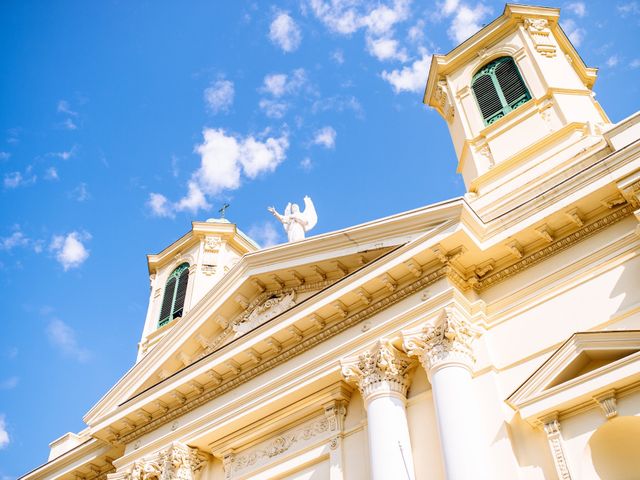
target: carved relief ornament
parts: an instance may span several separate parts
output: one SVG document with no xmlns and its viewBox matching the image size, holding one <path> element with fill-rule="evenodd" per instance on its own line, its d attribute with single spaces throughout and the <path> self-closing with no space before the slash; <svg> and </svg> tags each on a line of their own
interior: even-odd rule
<svg viewBox="0 0 640 480">
<path fill-rule="evenodd" d="M 552 39 L 552 36 L 548 20 L 540 18 L 527 18 L 524 22 L 526 30 L 527 30 L 532 40 L 537 51 L 544 56 L 549 57 L 554 57 L 556 54 L 556 47 Z"/>
<path fill-rule="evenodd" d="M 259 326 L 295 305 L 295 290 L 288 293 L 270 298 L 258 305 L 250 311 L 242 315 L 238 321 L 234 323 L 232 327 L 237 337 Z"/>
<path fill-rule="evenodd" d="M 455 312 L 455 308 L 447 307 L 436 321 L 403 333 L 403 347 L 410 356 L 417 356 L 428 373 L 434 368 L 450 362 L 460 363 L 470 370 L 475 360 L 473 352 L 473 342 L 480 334 L 480 330 Z"/>
<path fill-rule="evenodd" d="M 414 364 L 411 359 L 394 347 L 386 340 L 381 340 L 370 350 L 360 355 L 341 362 L 343 376 L 349 382 L 357 386 L 366 402 L 376 395 L 381 394 L 398 394 L 405 398 L 410 384 L 410 374 Z"/>
<path fill-rule="evenodd" d="M 434 94 L 434 98 L 437 103 L 437 108 L 446 121 L 449 122 L 453 120 L 455 114 L 454 109 L 448 94 L 447 85 L 446 80 L 440 78 L 437 83 L 436 88 Z"/>
<path fill-rule="evenodd" d="M 181 443 L 175 442 L 168 448 L 133 463 L 129 468 L 124 471 L 110 474 L 106 477 L 110 480 L 194 480 L 196 473 L 200 471 L 205 465 L 207 459 L 206 455 L 195 448 L 189 447 Z"/>
</svg>

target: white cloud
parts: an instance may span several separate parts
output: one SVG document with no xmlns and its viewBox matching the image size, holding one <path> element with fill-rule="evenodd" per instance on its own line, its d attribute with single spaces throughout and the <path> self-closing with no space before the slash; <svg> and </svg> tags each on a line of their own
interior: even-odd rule
<svg viewBox="0 0 640 480">
<path fill-rule="evenodd" d="M 7 160 L 11 157 L 11 153 L 2 151 L 0 151 L 0 160 L 5 161 L 3 160 Z"/>
<path fill-rule="evenodd" d="M 280 243 L 280 235 L 272 222 L 267 221 L 261 224 L 252 226 L 247 234 L 264 248 L 266 248 L 274 245 Z"/>
<path fill-rule="evenodd" d="M 308 82 L 306 71 L 302 68 L 297 69 L 293 70 L 291 74 L 286 74 L 282 73 L 266 75 L 263 80 L 263 85 L 260 89 L 261 92 L 267 93 L 277 98 L 284 96 L 286 94 L 297 94 Z"/>
<path fill-rule="evenodd" d="M 566 5 L 565 8 L 568 11 L 574 14 L 579 17 L 583 17 L 586 15 L 587 11 L 585 3 L 581 1 L 577 1 L 579 2 L 573 2 Z"/>
<path fill-rule="evenodd" d="M 47 155 L 59 158 L 64 161 L 68 160 L 73 157 L 76 153 L 77 147 L 75 144 L 71 149 L 67 151 L 57 152 L 53 152 Z"/>
<path fill-rule="evenodd" d="M 314 101 L 312 107 L 312 111 L 314 114 L 325 111 L 331 111 L 342 112 L 348 110 L 353 111 L 358 118 L 364 117 L 364 110 L 361 104 L 355 96 L 336 95 Z"/>
<path fill-rule="evenodd" d="M 62 127 L 68 130 L 75 130 L 78 128 L 76 124 L 72 119 L 68 118 L 63 122 Z"/>
<path fill-rule="evenodd" d="M 314 135 L 313 144 L 323 146 L 328 149 L 333 149 L 335 146 L 335 142 L 337 134 L 334 128 L 330 126 L 326 126 L 316 131 Z"/>
<path fill-rule="evenodd" d="M 632 69 L 640 68 L 640 58 L 639 58 L 632 60 L 629 65 Z"/>
<path fill-rule="evenodd" d="M 56 259 L 63 267 L 65 271 L 70 269 L 79 267 L 86 261 L 89 256 L 89 252 L 83 243 L 91 239 L 91 235 L 86 232 L 74 231 L 65 235 L 57 235 L 53 237 L 48 249 L 55 254 Z"/>
<path fill-rule="evenodd" d="M 90 357 L 90 352 L 85 348 L 80 346 L 77 340 L 75 331 L 67 324 L 59 319 L 55 318 L 51 320 L 47 326 L 46 333 L 50 343 L 63 354 L 73 358 L 78 361 L 83 362 L 87 361 Z"/>
<path fill-rule="evenodd" d="M 264 77 L 263 84 L 258 90 L 272 97 L 273 98 L 264 98 L 259 101 L 259 107 L 269 118 L 282 118 L 286 113 L 291 104 L 282 97 L 295 95 L 299 93 L 304 87 L 308 85 L 308 80 L 306 72 L 303 68 L 293 70 L 290 74 L 281 73 L 269 74 Z"/>
<path fill-rule="evenodd" d="M 174 212 L 172 206 L 168 199 L 164 195 L 157 193 L 151 193 L 148 200 L 146 204 L 150 211 L 151 215 L 158 217 L 174 217 Z"/>
<path fill-rule="evenodd" d="M 361 29 L 365 31 L 368 52 L 380 60 L 395 60 L 406 61 L 407 57 L 405 51 L 393 37 L 393 30 L 396 25 L 408 19 L 410 15 L 410 0 L 396 0 L 384 2 L 373 2 L 354 0 L 310 0 L 310 7 L 316 17 L 332 32 L 344 35 L 349 35 Z"/>
<path fill-rule="evenodd" d="M 265 173 L 273 172 L 286 157 L 286 152 L 289 146 L 287 133 L 278 137 L 272 136 L 264 138 L 265 134 L 257 138 L 251 135 L 244 137 L 227 133 L 222 129 L 205 128 L 203 132 L 204 142 L 195 146 L 195 152 L 201 156 L 201 166 L 191 175 L 187 194 L 177 202 L 170 202 L 163 194 L 151 193 L 146 203 L 152 215 L 163 217 L 173 216 L 177 211 L 188 211 L 194 213 L 211 207 L 207 201 L 207 196 L 215 196 L 226 190 L 234 190 L 240 187 L 243 177 L 253 179 Z"/>
<path fill-rule="evenodd" d="M 48 180 L 52 181 L 59 180 L 59 176 L 56 168 L 52 166 L 47 169 L 45 173 L 45 179 Z"/>
<path fill-rule="evenodd" d="M 25 236 L 23 232 L 18 229 L 17 231 L 13 232 L 10 236 L 6 237 L 0 237 L 0 251 L 10 251 L 17 247 L 26 247 L 29 243 L 29 239 Z"/>
<path fill-rule="evenodd" d="M 26 168 L 26 169 L 24 174 L 18 171 L 14 172 L 5 173 L 3 181 L 3 184 L 6 189 L 14 189 L 19 187 L 31 185 L 35 183 L 37 179 L 36 175 L 32 173 L 32 167 L 30 166 Z"/>
<path fill-rule="evenodd" d="M 405 92 L 419 92 L 425 88 L 428 71 L 431 60 L 431 55 L 423 51 L 422 57 L 414 61 L 411 65 L 402 67 L 401 69 L 396 69 L 389 72 L 383 70 L 381 77 L 391 85 L 396 93 Z"/>
<path fill-rule="evenodd" d="M 70 105 L 68 101 L 64 100 L 59 100 L 57 106 L 57 112 L 73 116 L 77 116 L 78 114 L 77 112 L 72 110 Z"/>
<path fill-rule="evenodd" d="M 450 26 L 447 32 L 450 38 L 456 42 L 459 43 L 465 40 L 482 28 L 481 20 L 492 10 L 480 2 L 473 8 L 468 5 L 460 3 L 456 0 L 452 1 L 450 0 L 445 3 L 445 14 L 449 15 L 453 14 L 453 18 Z"/>
<path fill-rule="evenodd" d="M 89 192 L 87 184 L 82 181 L 77 187 L 70 192 L 70 197 L 79 202 L 83 202 L 89 199 L 91 196 Z"/>
<path fill-rule="evenodd" d="M 0 414 L 0 449 L 2 449 L 8 446 L 10 442 L 10 438 L 7 429 L 5 416 L 4 414 Z"/>
<path fill-rule="evenodd" d="M 424 37 L 425 21 L 421 19 L 416 22 L 416 24 L 409 28 L 407 34 L 407 38 L 413 43 L 420 43 L 424 41 Z"/>
<path fill-rule="evenodd" d="M 19 377 L 16 376 L 12 376 L 0 382 L 0 390 L 9 390 L 13 389 L 18 385 L 19 381 Z"/>
<path fill-rule="evenodd" d="M 211 113 L 227 112 L 233 103 L 235 91 L 233 81 L 221 79 L 214 82 L 204 90 L 204 97 L 207 108 Z"/>
<path fill-rule="evenodd" d="M 410 13 L 409 0 L 396 0 L 384 3 L 353 0 L 310 0 L 310 7 L 316 17 L 332 32 L 347 35 L 351 34 L 362 28 L 372 35 L 384 35 L 390 32 L 396 24 L 406 20 Z"/>
<path fill-rule="evenodd" d="M 586 33 L 586 31 L 578 26 L 576 22 L 572 19 L 568 19 L 560 23 L 562 27 L 570 41 L 577 47 L 581 44 L 584 37 Z"/>
<path fill-rule="evenodd" d="M 188 190 L 187 195 L 180 200 L 175 207 L 177 211 L 189 211 L 195 213 L 201 209 L 206 210 L 211 208 L 211 206 L 207 201 L 205 195 L 196 182 L 190 181 L 188 184 Z"/>
<path fill-rule="evenodd" d="M 331 58 L 337 63 L 341 65 L 345 62 L 345 59 L 343 51 L 339 49 L 337 49 L 331 54 Z"/>
<path fill-rule="evenodd" d="M 367 46 L 369 53 L 380 61 L 389 60 L 398 60 L 403 62 L 407 60 L 407 55 L 405 50 L 401 48 L 399 42 L 392 38 L 379 38 L 377 39 L 367 38 Z"/>
<path fill-rule="evenodd" d="M 269 118 L 273 118 L 277 119 L 282 118 L 285 114 L 289 107 L 289 104 L 286 102 L 268 99 L 261 99 L 259 102 L 259 107 Z"/>
<path fill-rule="evenodd" d="M 278 13 L 270 25 L 269 36 L 270 40 L 285 52 L 293 52 L 299 47 L 302 37 L 301 30 L 290 15 L 286 12 Z"/>
<path fill-rule="evenodd" d="M 279 97 L 283 95 L 286 91 L 287 82 L 287 78 L 288 78 L 286 74 L 271 74 L 264 77 L 262 91 L 270 94 L 275 97 Z"/>
<path fill-rule="evenodd" d="M 300 162 L 300 166 L 303 170 L 308 171 L 310 171 L 313 167 L 313 163 L 311 159 L 312 158 L 306 157 Z"/>
<path fill-rule="evenodd" d="M 617 10 L 622 17 L 625 17 L 629 15 L 640 15 L 640 5 L 637 1 L 634 1 L 622 4 L 617 6 Z"/>
<path fill-rule="evenodd" d="M 611 68 L 617 66 L 619 62 L 619 57 L 616 55 L 611 55 L 606 61 L 606 65 Z"/>
</svg>

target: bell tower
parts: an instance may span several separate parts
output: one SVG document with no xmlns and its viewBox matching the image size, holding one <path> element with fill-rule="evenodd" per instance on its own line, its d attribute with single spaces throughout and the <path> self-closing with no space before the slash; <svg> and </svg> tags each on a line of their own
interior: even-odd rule
<svg viewBox="0 0 640 480">
<path fill-rule="evenodd" d="M 467 190 L 466 199 L 485 220 L 493 218 L 536 195 L 570 175 L 579 165 L 584 154 L 605 143 L 602 133 L 611 126 L 610 120 L 595 98 L 592 90 L 598 70 L 586 66 L 558 24 L 560 9 L 507 4 L 501 16 L 445 55 L 433 55 L 423 103 L 435 108 L 447 123 L 458 160 L 458 172 L 462 174 Z"/>
</svg>

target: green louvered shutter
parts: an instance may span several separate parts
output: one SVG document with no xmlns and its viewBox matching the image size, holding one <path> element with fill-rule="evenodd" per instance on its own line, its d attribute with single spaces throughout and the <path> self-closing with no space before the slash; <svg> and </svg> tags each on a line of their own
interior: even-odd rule
<svg viewBox="0 0 640 480">
<path fill-rule="evenodd" d="M 187 269 L 183 270 L 179 277 L 178 281 L 178 285 L 176 291 L 176 296 L 173 309 L 172 318 L 176 318 L 182 316 L 183 309 L 188 281 L 189 270 Z"/>
<path fill-rule="evenodd" d="M 495 74 L 508 107 L 512 110 L 530 99 L 529 93 L 514 62 L 510 58 L 510 61 L 506 61 L 501 63 L 496 67 Z"/>
<path fill-rule="evenodd" d="M 185 263 L 177 267 L 170 275 L 165 286 L 165 290 L 158 323 L 158 327 L 161 327 L 175 318 L 182 316 L 188 281 L 189 268 L 189 264 Z"/>
<path fill-rule="evenodd" d="M 158 326 L 162 326 L 167 323 L 171 320 L 171 315 L 174 296 L 175 295 L 176 277 L 171 277 L 167 283 L 165 289 L 164 296 L 161 309 L 160 318 Z"/>
<path fill-rule="evenodd" d="M 501 57 L 484 66 L 473 78 L 472 86 L 476 99 L 484 120 L 485 125 L 489 125 L 532 98 L 521 76 L 515 63 L 511 57 Z"/>
<path fill-rule="evenodd" d="M 487 74 L 478 78 L 474 84 L 474 91 L 484 119 L 488 119 L 492 117 L 503 109 L 503 105 L 493 81 Z"/>
</svg>

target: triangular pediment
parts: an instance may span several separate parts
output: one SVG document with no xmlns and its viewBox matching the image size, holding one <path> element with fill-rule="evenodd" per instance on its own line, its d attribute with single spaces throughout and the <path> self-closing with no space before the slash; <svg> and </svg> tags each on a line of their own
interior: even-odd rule
<svg viewBox="0 0 640 480">
<path fill-rule="evenodd" d="M 199 395 L 217 382 L 223 383 L 269 358 L 274 352 L 291 344 L 291 338 L 306 336 L 344 316 L 358 304 L 360 309 L 369 302 L 391 292 L 406 279 L 411 281 L 424 263 L 436 261 L 432 252 L 401 260 L 395 252 L 417 242 L 427 242 L 432 232 L 451 231 L 459 220 L 462 203 L 456 201 L 432 206 L 295 243 L 282 245 L 246 254 L 223 279 L 180 319 L 166 334 L 84 417 L 93 432 L 129 431 L 159 415 L 161 411 Z M 276 342 L 254 343 L 244 348 L 262 330 L 285 321 L 295 316 L 296 326 L 287 325 L 285 330 L 268 339 Z M 328 298 L 354 281 L 365 287 L 348 293 L 338 301 Z M 385 272 L 370 278 L 364 272 Z M 129 415 L 129 420 L 116 420 L 124 415 Z M 147 402 L 141 412 L 141 402 Z"/>
<path fill-rule="evenodd" d="M 520 409 L 549 397 L 564 389 L 568 389 L 588 379 L 593 379 L 622 364 L 628 360 L 640 356 L 640 330 L 628 330 L 626 331 L 611 331 L 579 332 L 574 334 L 560 347 L 508 398 L 507 402 L 515 408 Z"/>
</svg>

